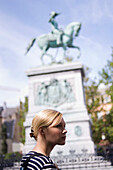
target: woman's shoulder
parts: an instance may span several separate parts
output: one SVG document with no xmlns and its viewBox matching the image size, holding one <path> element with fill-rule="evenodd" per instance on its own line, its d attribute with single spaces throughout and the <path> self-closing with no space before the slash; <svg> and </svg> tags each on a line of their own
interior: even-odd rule
<svg viewBox="0 0 113 170">
<path fill-rule="evenodd" d="M 40 153 L 38 153 L 34 151 L 30 151 L 30 152 L 23 156 L 22 160 L 21 161 L 21 167 L 27 167 L 27 169 L 33 168 L 34 169 L 41 169 L 45 168 L 43 169 L 47 168 L 45 169 L 50 168 L 55 168 L 55 166 L 53 162 L 50 157 L 44 155 Z"/>
<path fill-rule="evenodd" d="M 40 169 L 44 166 L 45 162 L 42 154 L 32 151 L 30 151 L 30 152 L 23 156 L 23 157 L 20 164 L 21 167 L 27 167 L 27 169 L 31 168 L 36 169 Z"/>
</svg>

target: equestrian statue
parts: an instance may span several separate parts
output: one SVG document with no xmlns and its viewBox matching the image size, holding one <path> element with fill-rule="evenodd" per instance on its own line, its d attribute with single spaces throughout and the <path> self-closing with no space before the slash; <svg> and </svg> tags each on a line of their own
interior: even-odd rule
<svg viewBox="0 0 113 170">
<path fill-rule="evenodd" d="M 44 63 L 43 56 L 46 55 L 50 56 L 51 58 L 51 63 L 56 63 L 55 58 L 51 55 L 47 53 L 48 49 L 51 48 L 55 48 L 62 47 L 64 51 L 63 60 L 64 62 L 65 60 L 67 47 L 70 48 L 74 48 L 78 49 L 79 53 L 77 57 L 78 59 L 80 56 L 80 48 L 77 46 L 73 45 L 73 42 L 74 36 L 77 37 L 81 28 L 81 23 L 79 22 L 72 22 L 69 24 L 67 26 L 64 30 L 60 29 L 59 30 L 58 24 L 55 19 L 55 18 L 60 14 L 53 11 L 52 11 L 50 15 L 50 18 L 48 22 L 51 23 L 52 27 L 52 29 L 50 33 L 41 35 L 37 38 L 33 38 L 30 44 L 27 48 L 26 53 L 27 54 L 28 52 L 34 44 L 35 42 L 36 41 L 38 45 L 41 50 L 41 60 L 43 65 Z"/>
</svg>

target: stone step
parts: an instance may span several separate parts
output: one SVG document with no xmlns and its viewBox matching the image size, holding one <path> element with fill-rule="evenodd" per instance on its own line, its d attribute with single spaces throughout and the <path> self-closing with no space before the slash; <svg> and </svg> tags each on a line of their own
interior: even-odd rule
<svg viewBox="0 0 113 170">
<path fill-rule="evenodd" d="M 86 168 L 82 167 L 84 168 L 80 167 L 82 168 L 72 167 L 61 167 L 62 170 L 113 170 L 113 167 L 111 166 L 107 167 L 91 167 L 87 168 L 89 167 Z M 13 167 L 9 167 L 2 169 L 5 170 L 18 170 L 21 168 L 19 166 L 15 166 Z M 60 168 L 60 167 L 59 166 L 59 168 Z"/>
<path fill-rule="evenodd" d="M 78 163 L 72 164 L 73 163 L 68 164 L 64 164 L 60 165 L 62 164 L 59 165 L 57 164 L 60 169 L 61 167 L 61 170 L 113 170 L 113 166 L 111 166 L 111 162 L 104 161 L 104 163 L 101 162 L 99 165 L 99 163 L 95 163 L 91 164 L 93 163 L 88 163 L 86 164 L 82 162 L 80 165 L 80 163 L 76 164 Z M 20 168 L 20 163 L 16 162 L 13 167 L 8 167 L 2 169 L 4 170 L 19 170 Z"/>
<path fill-rule="evenodd" d="M 89 169 L 94 168 L 104 168 L 102 169 L 107 168 L 112 168 L 112 170 L 113 170 L 113 167 L 110 165 L 100 164 L 102 165 L 96 164 L 69 164 L 65 165 L 58 165 L 59 168 L 63 169 L 67 168 L 65 169 L 76 168 L 74 169 L 78 168 L 76 169 L 84 168 L 88 169 L 89 167 Z"/>
</svg>

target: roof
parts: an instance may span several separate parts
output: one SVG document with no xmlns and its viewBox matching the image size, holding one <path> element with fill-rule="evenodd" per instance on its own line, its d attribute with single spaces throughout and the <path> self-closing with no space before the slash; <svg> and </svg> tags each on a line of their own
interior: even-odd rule
<svg viewBox="0 0 113 170">
<path fill-rule="evenodd" d="M 14 108 L 7 108 L 2 111 L 2 116 L 3 118 L 7 118 L 9 116 L 13 115 L 14 113 L 18 113 L 18 107 Z"/>
</svg>

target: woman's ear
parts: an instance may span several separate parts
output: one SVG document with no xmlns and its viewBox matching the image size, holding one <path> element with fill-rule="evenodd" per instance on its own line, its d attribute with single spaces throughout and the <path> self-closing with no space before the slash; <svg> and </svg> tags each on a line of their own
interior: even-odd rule
<svg viewBox="0 0 113 170">
<path fill-rule="evenodd" d="M 45 133 L 45 129 L 42 127 L 39 128 L 39 133 L 42 135 L 46 134 Z"/>
</svg>

